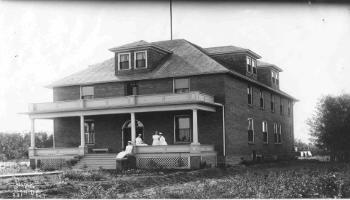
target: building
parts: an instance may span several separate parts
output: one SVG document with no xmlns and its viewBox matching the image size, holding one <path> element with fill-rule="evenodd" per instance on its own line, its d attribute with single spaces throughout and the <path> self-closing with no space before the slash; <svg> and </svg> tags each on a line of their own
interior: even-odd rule
<svg viewBox="0 0 350 200">
<path fill-rule="evenodd" d="M 164 133 L 168 146 L 135 146 L 134 151 L 138 167 L 143 168 L 158 165 L 175 168 L 196 168 L 205 164 L 213 166 L 224 163 L 237 163 L 242 160 L 284 158 L 293 154 L 294 143 L 293 124 L 293 106 L 296 99 L 280 90 L 279 73 L 283 70 L 275 65 L 260 61 L 261 56 L 251 50 L 233 46 L 203 48 L 183 39 L 154 42 L 140 41 L 109 49 L 113 53 L 114 57 L 57 81 L 48 86 L 53 89 L 53 102 L 31 104 L 28 112 L 32 126 L 31 144 L 29 155 L 33 165 L 38 163 L 48 165 L 80 155 L 83 164 L 113 168 L 115 154 L 124 149 L 128 140 L 135 142 L 135 138 L 139 133 L 147 144 L 152 144 L 152 134 L 157 130 Z M 35 119 L 52 119 L 54 123 L 54 149 L 35 149 Z M 103 161 L 110 164 L 103 165 Z"/>
</svg>

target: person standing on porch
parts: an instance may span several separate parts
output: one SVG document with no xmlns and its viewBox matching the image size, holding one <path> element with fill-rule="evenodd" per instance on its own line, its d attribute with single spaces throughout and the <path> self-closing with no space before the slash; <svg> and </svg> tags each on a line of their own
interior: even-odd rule
<svg viewBox="0 0 350 200">
<path fill-rule="evenodd" d="M 155 131 L 154 135 L 152 136 L 153 140 L 152 145 L 159 145 L 160 143 L 159 139 L 160 137 L 158 131 Z"/>
<path fill-rule="evenodd" d="M 159 132 L 159 142 L 160 144 L 158 145 L 167 145 L 167 143 L 165 139 L 165 138 L 161 132 Z"/>
</svg>

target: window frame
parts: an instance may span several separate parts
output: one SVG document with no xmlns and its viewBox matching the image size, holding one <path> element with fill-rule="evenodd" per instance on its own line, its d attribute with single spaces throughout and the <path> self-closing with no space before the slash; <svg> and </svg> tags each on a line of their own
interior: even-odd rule
<svg viewBox="0 0 350 200">
<path fill-rule="evenodd" d="M 268 144 L 269 142 L 269 141 L 268 126 L 267 121 L 262 121 L 262 127 L 263 141 L 264 144 Z M 266 142 L 264 139 L 264 135 L 266 132 Z M 265 131 L 264 133 L 264 126 L 266 130 Z"/>
<path fill-rule="evenodd" d="M 278 134 L 277 132 L 278 138 L 278 144 L 282 144 L 281 138 L 282 134 L 282 126 L 280 122 L 278 125 Z"/>
<path fill-rule="evenodd" d="M 124 53 L 118 53 L 118 71 L 122 71 L 131 70 L 131 54 L 130 52 L 126 52 Z M 129 65 L 128 69 L 123 69 L 119 68 L 122 66 L 120 66 L 121 62 L 121 56 L 123 55 L 128 55 Z"/>
<path fill-rule="evenodd" d="M 253 58 L 251 58 L 251 60 L 252 70 L 253 74 L 257 75 L 257 61 Z"/>
<path fill-rule="evenodd" d="M 84 86 L 80 86 L 80 99 L 84 99 L 85 100 L 90 99 L 94 99 L 95 94 L 93 93 L 95 93 L 94 90 L 94 86 Z M 92 93 L 94 94 L 90 95 L 83 95 L 83 88 L 87 87 L 85 88 L 89 87 L 90 88 L 91 87 L 92 89 Z M 86 96 L 90 96 L 92 98 L 83 98 Z"/>
<path fill-rule="evenodd" d="M 274 137 L 274 142 L 275 144 L 279 144 L 278 141 L 278 125 L 275 121 L 275 123 L 273 123 L 273 127 Z"/>
<path fill-rule="evenodd" d="M 270 108 L 272 113 L 276 112 L 275 111 L 275 97 L 271 92 L 270 97 Z"/>
<path fill-rule="evenodd" d="M 192 120 L 192 116 L 188 114 L 189 115 L 185 114 L 181 114 L 183 115 L 174 115 L 174 133 L 173 137 L 174 144 L 188 144 L 192 143 L 193 139 L 193 133 Z M 186 142 L 176 141 L 176 129 L 177 131 L 176 124 L 177 124 L 176 121 L 178 118 L 182 118 L 180 117 L 186 118 L 184 117 L 189 118 L 189 122 L 190 128 L 189 126 L 190 134 L 190 138 L 189 142 Z"/>
<path fill-rule="evenodd" d="M 287 110 L 289 110 L 287 112 L 288 116 L 291 116 L 291 102 L 292 101 L 288 100 L 288 105 L 286 106 L 288 106 Z"/>
<path fill-rule="evenodd" d="M 247 134 L 248 134 L 247 136 L 248 144 L 254 144 L 255 142 L 255 138 L 254 123 L 254 119 L 252 118 L 248 118 L 247 122 L 248 120 Z M 252 131 L 252 141 L 249 140 L 249 131 Z M 251 125 L 252 129 L 250 130 L 249 128 L 251 127 L 249 126 L 250 124 L 251 121 Z"/>
<path fill-rule="evenodd" d="M 148 59 L 147 50 L 144 50 L 140 51 L 135 51 L 134 54 L 134 69 L 147 69 L 148 67 Z M 137 67 L 137 53 L 145 53 L 145 66 L 143 67 Z"/>
<path fill-rule="evenodd" d="M 253 73 L 252 64 L 252 58 L 250 56 L 246 55 L 246 69 L 247 73 L 253 74 L 251 73 Z"/>
<path fill-rule="evenodd" d="M 95 120 L 91 119 L 84 119 L 84 140 L 86 145 L 95 145 L 96 141 L 95 140 Z M 86 125 L 85 127 L 86 124 L 93 124 L 94 130 L 93 128 L 93 132 L 88 131 L 88 132 L 85 131 L 86 129 L 85 130 Z M 93 142 L 89 142 L 90 137 L 91 135 L 92 141 Z M 91 125 L 88 125 L 89 128 L 91 128 Z M 86 137 L 87 136 L 89 137 Z"/>
<path fill-rule="evenodd" d="M 178 94 L 185 93 L 189 93 L 191 91 L 191 87 L 190 84 L 191 86 L 190 78 L 173 78 L 173 93 L 176 94 L 174 93 Z M 178 79 L 187 79 L 188 81 L 188 91 L 186 92 L 177 93 L 176 91 L 177 89 L 175 88 L 176 84 L 175 85 L 176 80 L 180 80 Z M 178 89 L 183 89 L 184 88 L 180 88 Z"/>
<path fill-rule="evenodd" d="M 259 105 L 260 109 L 264 110 L 265 108 L 265 103 L 263 91 L 261 88 L 259 91 L 260 98 L 259 96 Z"/>
<path fill-rule="evenodd" d="M 247 98 L 248 102 L 247 100 L 248 105 L 252 105 L 251 106 L 253 105 L 253 87 L 251 85 L 247 85 L 247 96 L 248 100 Z"/>
<path fill-rule="evenodd" d="M 280 109 L 280 115 L 283 115 L 284 114 L 284 110 L 283 101 L 282 97 L 280 97 L 280 107 L 279 105 Z"/>
</svg>

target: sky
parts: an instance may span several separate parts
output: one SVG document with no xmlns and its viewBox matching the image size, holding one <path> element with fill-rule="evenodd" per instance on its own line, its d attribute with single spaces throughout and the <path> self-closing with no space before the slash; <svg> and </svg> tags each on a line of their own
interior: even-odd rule
<svg viewBox="0 0 350 200">
<path fill-rule="evenodd" d="M 44 87 L 52 82 L 92 65 L 113 57 L 109 48 L 140 40 L 144 40 L 149 42 L 170 39 L 169 3 L 165 1 L 150 2 L 74 1 L 0 1 L 0 132 L 25 132 L 30 130 L 30 122 L 28 116 L 19 113 L 28 111 L 28 103 L 52 102 L 52 90 Z M 262 56 L 262 61 L 273 63 L 284 70 L 280 75 L 280 88 L 299 100 L 294 107 L 295 138 L 308 142 L 309 137 L 309 129 L 305 122 L 314 113 L 317 102 L 325 94 L 337 95 L 343 93 L 350 93 L 350 55 L 350 5 L 341 5 L 304 3 L 300 4 L 267 4 L 227 2 L 189 2 L 173 0 L 173 39 L 185 39 L 202 47 L 233 45 L 249 49 Z M 36 130 L 52 132 L 52 120 L 36 120 Z"/>
</svg>

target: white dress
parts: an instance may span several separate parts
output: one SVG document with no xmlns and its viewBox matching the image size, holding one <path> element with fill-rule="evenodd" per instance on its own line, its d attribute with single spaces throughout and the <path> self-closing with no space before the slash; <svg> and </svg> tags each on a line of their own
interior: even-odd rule
<svg viewBox="0 0 350 200">
<path fill-rule="evenodd" d="M 153 140 L 152 145 L 159 145 L 160 143 L 159 139 L 160 137 L 160 136 L 155 134 L 155 135 L 152 136 Z"/>
<path fill-rule="evenodd" d="M 122 151 L 117 154 L 116 158 L 119 159 L 123 158 L 127 155 L 132 153 L 133 146 L 131 145 L 127 145 L 125 151 Z"/>
<path fill-rule="evenodd" d="M 167 145 L 167 143 L 164 136 L 160 136 L 159 140 L 160 142 L 159 146 L 160 145 Z"/>
</svg>

